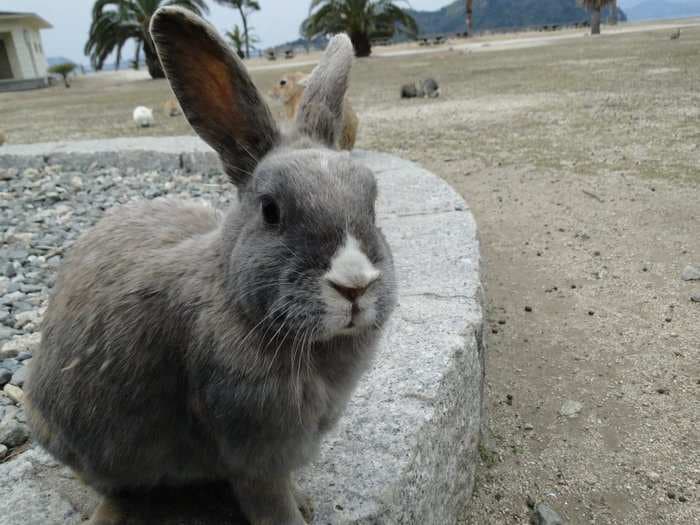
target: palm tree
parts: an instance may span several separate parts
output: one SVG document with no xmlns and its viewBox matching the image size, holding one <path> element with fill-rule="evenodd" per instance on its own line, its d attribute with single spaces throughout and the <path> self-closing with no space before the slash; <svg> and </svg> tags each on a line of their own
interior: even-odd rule
<svg viewBox="0 0 700 525">
<path fill-rule="evenodd" d="M 235 49 L 237 54 L 241 59 L 245 58 L 245 52 L 242 50 L 245 46 L 245 39 L 244 35 L 241 31 L 240 27 L 236 23 L 232 31 L 226 31 L 225 36 L 229 41 L 230 45 Z M 254 48 L 253 44 L 257 43 L 260 41 L 257 35 L 252 32 L 254 28 L 250 27 L 248 36 L 250 45 Z"/>
<path fill-rule="evenodd" d="M 243 27 L 243 34 L 245 42 L 245 54 L 246 58 L 250 58 L 250 44 L 252 40 L 249 33 L 248 22 L 248 17 L 254 12 L 260 10 L 260 6 L 257 0 L 215 0 L 218 4 L 230 7 L 238 10 L 242 19 Z"/>
<path fill-rule="evenodd" d="M 236 51 L 237 55 L 242 59 L 245 58 L 245 54 L 243 50 L 245 43 L 245 38 L 241 32 L 240 28 L 236 23 L 232 31 L 227 31 L 225 35 L 231 45 Z"/>
<path fill-rule="evenodd" d="M 466 0 L 466 16 L 467 36 L 472 36 L 473 20 L 473 0 Z"/>
<path fill-rule="evenodd" d="M 365 57 L 371 55 L 371 39 L 381 37 L 385 38 L 393 36 L 397 23 L 405 31 L 414 36 L 418 33 L 418 27 L 413 17 L 390 0 L 312 0 L 309 12 L 309 17 L 303 22 L 301 30 L 303 35 L 310 39 L 320 35 L 331 33 L 347 32 L 353 44 L 356 56 Z"/>
<path fill-rule="evenodd" d="M 200 16 L 204 13 L 208 13 L 208 8 L 204 0 L 96 0 L 93 6 L 92 19 L 88 40 L 85 46 L 85 54 L 90 56 L 93 67 L 97 70 L 102 69 L 105 60 L 110 56 L 113 51 L 117 50 L 117 61 L 121 62 L 121 49 L 126 42 L 131 39 L 135 40 L 139 49 L 143 47 L 149 73 L 152 78 L 163 78 L 164 74 L 153 43 L 148 30 L 152 16 L 159 7 L 166 5 L 176 5 L 190 10 Z"/>
<path fill-rule="evenodd" d="M 115 49 L 117 54 L 116 61 L 118 69 L 121 59 L 121 50 L 127 40 L 133 38 L 140 42 L 142 35 L 137 25 L 130 20 L 124 6 L 120 5 L 117 9 L 105 11 L 92 20 L 88 39 L 84 50 L 85 54 L 90 56 L 92 65 L 95 70 L 101 70 L 105 61 Z"/>
<path fill-rule="evenodd" d="M 607 5 L 613 3 L 613 0 L 580 0 L 584 7 L 591 11 L 591 34 L 596 35 L 600 34 L 601 18 L 601 10 Z"/>
</svg>

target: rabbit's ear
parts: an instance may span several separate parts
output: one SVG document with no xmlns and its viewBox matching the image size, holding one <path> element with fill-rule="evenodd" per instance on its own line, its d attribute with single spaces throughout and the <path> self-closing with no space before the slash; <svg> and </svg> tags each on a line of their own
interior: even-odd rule
<svg viewBox="0 0 700 525">
<path fill-rule="evenodd" d="M 166 75 L 187 119 L 197 133 L 218 152 L 222 159 L 226 172 L 235 185 L 243 185 L 248 181 L 259 160 L 269 152 L 279 140 L 279 132 L 267 106 L 251 80 L 242 62 L 219 37 L 213 27 L 189 11 L 176 7 L 163 7 L 156 12 L 151 21 L 150 31 Z"/>
<path fill-rule="evenodd" d="M 307 81 L 296 123 L 299 131 L 332 147 L 342 126 L 343 104 L 349 81 L 349 76 L 354 54 L 352 44 L 348 36 L 344 34 L 338 34 L 330 42 L 318 65 L 313 71 Z"/>
</svg>

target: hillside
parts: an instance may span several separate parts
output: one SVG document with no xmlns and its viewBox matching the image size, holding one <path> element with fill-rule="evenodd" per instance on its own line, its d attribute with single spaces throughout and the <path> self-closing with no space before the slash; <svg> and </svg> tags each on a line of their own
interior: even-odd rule
<svg viewBox="0 0 700 525">
<path fill-rule="evenodd" d="M 700 16 L 700 2 L 674 2 L 659 0 L 647 0 L 639 4 L 626 10 L 629 20 L 647 20 L 669 18 L 681 18 L 691 16 Z"/>
<path fill-rule="evenodd" d="M 474 0 L 474 31 L 478 31 L 498 29 L 511 29 L 521 27 L 531 27 L 547 25 L 566 25 L 582 22 L 590 18 L 586 10 L 578 6 L 576 0 Z M 457 0 L 436 11 L 409 11 L 419 24 L 421 34 L 428 35 L 446 33 L 456 33 L 465 31 L 466 4 L 464 0 Z M 618 9 L 620 21 L 626 19 L 622 11 Z M 607 19 L 607 9 L 603 16 Z"/>
</svg>

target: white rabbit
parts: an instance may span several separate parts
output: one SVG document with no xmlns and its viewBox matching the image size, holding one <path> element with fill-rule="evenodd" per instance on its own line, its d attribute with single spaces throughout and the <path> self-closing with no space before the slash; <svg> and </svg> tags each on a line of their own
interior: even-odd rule
<svg viewBox="0 0 700 525">
<path fill-rule="evenodd" d="M 138 127 L 150 127 L 153 123 L 154 119 L 152 110 L 144 106 L 137 106 L 133 112 L 133 119 L 135 123 Z"/>
</svg>

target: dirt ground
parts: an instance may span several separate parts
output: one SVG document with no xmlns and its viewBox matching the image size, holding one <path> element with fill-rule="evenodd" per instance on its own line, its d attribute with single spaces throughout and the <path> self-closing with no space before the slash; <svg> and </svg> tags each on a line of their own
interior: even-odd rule
<svg viewBox="0 0 700 525">
<path fill-rule="evenodd" d="M 684 265 L 700 261 L 700 27 L 683 29 L 680 41 L 670 41 L 672 23 L 660 30 L 555 40 L 542 46 L 485 53 L 447 48 L 434 54 L 360 60 L 354 69 L 351 96 L 362 121 L 358 147 L 391 152 L 416 161 L 445 178 L 465 197 L 480 224 L 489 333 L 488 404 L 491 434 L 484 447 L 474 498 L 466 503 L 462 524 L 523 524 L 529 521 L 527 501 L 548 502 L 570 524 L 700 524 L 700 304 L 689 301 L 690 293 L 700 292 L 700 283 L 679 280 Z M 96 90 L 96 79 L 78 78 L 73 88 L 0 96 L 0 123 L 13 143 L 143 134 L 154 135 L 191 133 L 183 119 L 156 114 L 156 126 L 141 131 L 134 128 L 129 116 L 136 103 L 159 107 L 169 94 L 164 81 L 105 78 Z M 443 96 L 436 100 L 398 100 L 399 84 L 429 75 L 441 82 Z M 254 70 L 255 81 L 267 92 L 282 70 Z M 566 400 L 582 404 L 573 417 L 559 415 Z"/>
</svg>

